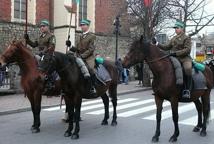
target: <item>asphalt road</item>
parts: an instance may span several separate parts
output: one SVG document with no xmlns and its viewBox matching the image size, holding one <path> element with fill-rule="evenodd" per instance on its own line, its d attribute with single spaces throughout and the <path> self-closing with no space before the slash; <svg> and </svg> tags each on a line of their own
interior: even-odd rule
<svg viewBox="0 0 214 144">
<path fill-rule="evenodd" d="M 60 121 L 64 110 L 57 107 L 43 109 L 41 113 L 41 132 L 33 135 L 30 130 L 32 123 L 32 116 L 31 112 L 24 112 L 0 116 L 0 144 L 70 144 L 68 143 L 77 144 L 147 144 L 151 143 L 151 139 L 155 131 L 155 106 L 153 96 L 151 95 L 152 91 L 141 92 L 119 96 L 118 105 L 118 125 L 113 128 L 110 124 L 107 126 L 101 126 L 100 124 L 103 117 L 103 108 L 101 100 L 99 99 L 83 102 L 82 111 L 82 117 L 83 121 L 80 122 L 80 139 L 76 140 L 72 140 L 63 136 L 65 130 L 68 125 Z M 214 108 L 213 97 L 214 93 L 212 91 L 211 99 L 212 103 L 211 105 L 212 111 L 211 120 L 207 128 L 207 137 L 202 137 L 197 133 L 191 132 L 196 122 L 197 118 L 195 117 L 197 113 L 193 104 L 192 103 L 184 104 L 180 104 L 179 109 L 180 115 L 179 119 L 180 133 L 177 143 L 182 144 L 214 144 Z M 171 114 L 170 104 L 166 102 L 163 110 L 160 141 L 159 144 L 166 144 L 173 133 L 174 129 Z"/>
</svg>

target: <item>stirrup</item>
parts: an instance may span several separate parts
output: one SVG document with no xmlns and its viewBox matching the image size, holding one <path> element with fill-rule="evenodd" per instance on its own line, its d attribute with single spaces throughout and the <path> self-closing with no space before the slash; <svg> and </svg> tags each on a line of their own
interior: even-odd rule
<svg viewBox="0 0 214 144">
<path fill-rule="evenodd" d="M 183 90 L 182 97 L 185 98 L 190 98 L 190 90 Z"/>
<path fill-rule="evenodd" d="M 96 92 L 96 90 L 93 86 L 90 90 L 90 95 L 92 98 L 96 98 L 97 97 Z"/>
</svg>

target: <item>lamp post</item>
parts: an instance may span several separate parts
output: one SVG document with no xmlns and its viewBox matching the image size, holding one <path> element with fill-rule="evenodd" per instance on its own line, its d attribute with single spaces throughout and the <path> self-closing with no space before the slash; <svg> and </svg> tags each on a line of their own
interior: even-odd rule
<svg viewBox="0 0 214 144">
<path fill-rule="evenodd" d="M 119 27 L 120 28 L 121 27 L 120 22 L 119 15 L 117 15 L 115 21 L 114 19 L 114 23 L 113 23 L 115 27 L 114 33 L 116 34 L 116 46 L 115 57 L 115 61 L 117 61 L 118 57 L 118 36 L 120 33 Z"/>
</svg>

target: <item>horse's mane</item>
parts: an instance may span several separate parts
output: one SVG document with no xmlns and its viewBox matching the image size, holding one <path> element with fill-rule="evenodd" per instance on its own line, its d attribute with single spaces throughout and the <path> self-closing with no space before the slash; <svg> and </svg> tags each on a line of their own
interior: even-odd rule
<svg viewBox="0 0 214 144">
<path fill-rule="evenodd" d="M 32 52 L 28 47 L 23 44 L 23 41 L 14 41 L 13 43 L 17 48 L 21 49 L 26 53 L 29 55 L 31 55 L 33 58 L 33 53 Z"/>
</svg>

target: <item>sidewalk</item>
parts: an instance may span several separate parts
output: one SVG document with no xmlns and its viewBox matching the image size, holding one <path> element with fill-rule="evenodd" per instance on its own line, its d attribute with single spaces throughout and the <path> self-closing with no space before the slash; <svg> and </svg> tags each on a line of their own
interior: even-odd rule
<svg viewBox="0 0 214 144">
<path fill-rule="evenodd" d="M 22 94 L 16 94 L 12 95 L 0 96 L 0 115 L 10 114 L 14 113 L 27 111 L 31 110 L 29 100 Z M 118 86 L 118 96 L 125 94 L 133 93 L 142 91 L 149 90 L 152 88 L 150 87 L 136 87 L 138 81 L 130 81 L 128 85 L 120 84 Z M 60 97 L 51 97 L 43 96 L 42 99 L 42 105 L 43 109 L 45 107 L 58 106 L 60 103 Z"/>
</svg>

